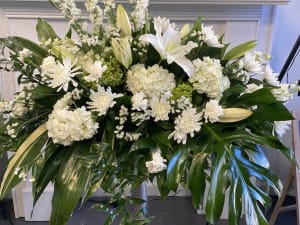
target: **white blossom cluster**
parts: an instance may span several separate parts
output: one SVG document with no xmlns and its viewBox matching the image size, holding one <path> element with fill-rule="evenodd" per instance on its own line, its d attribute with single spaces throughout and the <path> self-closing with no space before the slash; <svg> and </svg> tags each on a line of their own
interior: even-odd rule
<svg viewBox="0 0 300 225">
<path fill-rule="evenodd" d="M 137 31 L 143 28 L 143 27 L 146 23 L 148 18 L 148 10 L 149 0 L 130 0 L 131 5 L 132 4 L 134 3 L 136 4 L 134 10 L 131 14 L 132 17 L 135 22 L 135 24 L 134 25 Z"/>
<path fill-rule="evenodd" d="M 150 161 L 146 161 L 146 166 L 148 170 L 149 173 L 157 173 L 162 171 L 166 169 L 168 165 L 164 164 L 168 161 L 162 157 L 160 149 L 156 149 L 152 154 L 152 160 Z"/>
<path fill-rule="evenodd" d="M 222 67 L 219 60 L 208 57 L 204 57 L 203 60 L 199 59 L 199 58 L 193 61 L 194 66 L 195 68 L 195 72 L 189 79 L 189 80 L 192 84 L 194 89 L 195 90 L 199 93 L 203 93 L 205 94 L 210 98 L 216 99 L 220 99 L 222 97 L 223 93 L 226 89 L 230 87 L 230 82 L 228 78 L 228 77 L 222 75 Z"/>
</svg>

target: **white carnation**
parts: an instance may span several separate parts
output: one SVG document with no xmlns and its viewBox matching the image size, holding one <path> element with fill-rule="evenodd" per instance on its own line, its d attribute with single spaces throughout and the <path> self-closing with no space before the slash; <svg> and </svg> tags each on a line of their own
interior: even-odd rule
<svg viewBox="0 0 300 225">
<path fill-rule="evenodd" d="M 148 100 L 143 92 L 139 92 L 135 94 L 134 94 L 131 99 L 132 105 L 132 109 L 134 110 L 141 111 L 145 111 L 147 109 L 148 105 Z"/>
<path fill-rule="evenodd" d="M 287 121 L 274 121 L 274 130 L 276 134 L 280 137 L 282 137 L 285 133 L 286 131 L 290 129 L 291 121 L 289 120 Z"/>
<path fill-rule="evenodd" d="M 96 92 L 92 90 L 91 89 L 91 93 L 90 97 L 91 101 L 86 103 L 88 104 L 88 108 L 92 111 L 98 112 L 98 116 L 104 115 L 106 114 L 108 109 L 113 107 L 114 106 L 116 102 L 115 103 L 114 99 L 122 96 L 122 94 L 120 94 L 112 93 L 111 89 L 109 86 L 106 91 L 105 88 L 99 85 L 97 86 L 97 90 Z"/>
<path fill-rule="evenodd" d="M 273 72 L 270 66 L 268 64 L 265 68 L 263 76 L 264 80 L 269 84 L 275 86 L 280 86 L 280 83 L 278 79 L 278 74 Z"/>
<path fill-rule="evenodd" d="M 201 94 L 204 93 L 210 98 L 219 99 L 221 98 L 224 91 L 230 86 L 230 82 L 228 78 L 229 77 L 223 76 L 222 71 L 223 69 L 220 63 L 220 60 L 211 58 L 209 57 L 204 57 L 203 60 L 199 59 L 199 58 L 193 61 L 194 66 L 195 68 L 195 72 L 189 79 L 193 86 L 193 89 L 197 91 L 197 92 Z"/>
<path fill-rule="evenodd" d="M 164 121 L 169 120 L 169 116 L 168 115 L 171 111 L 171 107 L 170 103 L 167 99 L 163 98 L 153 97 L 150 101 L 151 108 L 152 112 L 152 116 L 155 118 L 154 121 Z"/>
<path fill-rule="evenodd" d="M 202 118 L 202 113 L 197 113 L 196 109 L 194 108 L 189 108 L 182 111 L 182 113 L 175 120 L 175 130 L 169 135 L 169 139 L 173 137 L 178 142 L 176 143 L 181 143 L 186 144 L 188 134 L 192 137 L 194 136 L 195 132 L 199 132 L 201 128 L 202 123 L 200 121 Z"/>
<path fill-rule="evenodd" d="M 219 117 L 223 115 L 223 109 L 219 104 L 217 100 L 210 100 L 210 101 L 206 103 L 205 109 L 203 110 L 204 114 L 205 122 L 209 122 L 208 121 L 212 123 L 219 121 Z"/>
<path fill-rule="evenodd" d="M 84 106 L 73 111 L 67 109 L 67 108 L 63 109 L 59 109 L 55 108 L 49 116 L 46 123 L 46 127 L 48 131 L 48 136 L 52 138 L 54 143 L 61 144 L 65 146 L 71 145 L 75 141 L 79 141 L 92 138 L 96 132 L 98 128 L 98 123 L 94 123 L 91 112 L 87 111 Z"/>
<path fill-rule="evenodd" d="M 168 70 L 164 69 L 158 65 L 155 65 L 146 69 L 143 64 L 138 64 L 131 67 L 127 74 L 127 78 L 126 82 L 129 90 L 134 94 L 142 92 L 148 97 L 153 96 L 159 96 L 167 92 L 171 92 L 174 87 L 175 87 L 175 83 L 174 74 L 168 72 Z"/>
<path fill-rule="evenodd" d="M 161 172 L 161 171 L 166 169 L 167 167 L 167 165 L 165 163 L 167 160 L 162 157 L 161 154 L 160 150 L 156 150 L 156 151 L 152 153 L 152 160 L 150 161 L 146 161 L 146 166 L 148 170 L 149 173 L 156 173 Z"/>
</svg>

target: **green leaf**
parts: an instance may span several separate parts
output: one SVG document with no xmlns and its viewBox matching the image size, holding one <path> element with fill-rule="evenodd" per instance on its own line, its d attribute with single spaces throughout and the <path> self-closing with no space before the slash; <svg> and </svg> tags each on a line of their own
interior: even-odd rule
<svg viewBox="0 0 300 225">
<path fill-rule="evenodd" d="M 224 153 L 218 155 L 213 164 L 213 171 L 210 183 L 206 205 L 206 217 L 208 221 L 212 224 L 216 224 L 222 213 L 224 205 L 225 197 L 226 186 L 227 174 L 227 169 L 226 160 L 228 156 L 226 151 L 222 152 Z"/>
<path fill-rule="evenodd" d="M 56 176 L 54 187 L 54 192 L 52 200 L 52 210 L 50 220 L 50 225 L 65 225 L 73 211 L 76 207 L 85 189 L 86 184 L 90 176 L 90 172 L 83 162 L 81 158 L 89 154 L 90 152 L 91 143 L 87 142 L 79 142 L 72 145 L 72 148 L 68 149 L 68 151 L 72 151 L 71 155 L 65 161 L 61 166 Z"/>
<path fill-rule="evenodd" d="M 228 210 L 229 216 L 229 224 L 232 225 L 240 225 L 240 221 L 242 209 L 243 208 L 242 195 L 242 187 L 240 181 L 240 179 L 235 179 L 235 177 L 233 177 L 233 182 L 231 185 L 229 193 L 229 208 L 228 206 L 229 212 Z"/>
<path fill-rule="evenodd" d="M 259 104 L 268 104 L 272 103 L 277 102 L 276 98 L 274 96 L 271 92 L 271 89 L 269 88 L 262 88 L 252 93 L 248 93 L 243 95 L 239 98 L 239 103 L 241 103 L 251 106 Z"/>
<path fill-rule="evenodd" d="M 203 198 L 206 186 L 206 174 L 204 170 L 206 162 L 208 155 L 207 153 L 199 153 L 193 157 L 193 160 L 189 170 L 189 174 L 188 183 L 192 196 L 192 201 L 194 208 L 199 209 L 200 204 Z"/>
<path fill-rule="evenodd" d="M 171 159 L 168 165 L 167 172 L 167 185 L 172 191 L 176 192 L 181 179 L 182 175 L 184 171 L 184 166 L 186 162 L 188 153 L 187 148 L 186 150 L 185 146 L 181 146 L 179 150 L 177 152 Z"/>
<path fill-rule="evenodd" d="M 144 138 L 140 138 L 133 143 L 130 149 L 130 152 L 132 152 L 143 149 L 154 149 L 156 146 L 154 142 L 149 138 L 143 137 Z"/>
<path fill-rule="evenodd" d="M 57 38 L 59 38 L 58 37 L 54 30 L 49 23 L 48 23 L 44 20 L 40 18 L 38 18 L 37 25 L 36 24 L 36 29 L 39 41 L 42 42 L 46 41 L 50 39 L 53 40 Z"/>
<path fill-rule="evenodd" d="M 167 178 L 166 173 L 160 173 L 156 176 L 157 182 L 157 186 L 160 193 L 160 194 L 161 199 L 165 199 L 169 196 L 168 195 L 170 192 L 171 191 L 167 185 Z"/>
<path fill-rule="evenodd" d="M 223 60 L 233 60 L 243 56 L 246 53 L 256 47 L 256 41 L 250 41 L 241 44 L 235 47 L 230 50 L 224 55 Z"/>
<path fill-rule="evenodd" d="M 0 189 L 0 198 L 2 198 L 14 187 L 22 180 L 15 174 L 16 169 L 24 167 L 30 168 L 38 157 L 42 154 L 41 151 L 47 142 L 48 140 L 48 136 L 46 132 L 46 128 L 44 124 L 43 124 L 34 131 L 23 143 L 16 152 L 15 154 L 9 162 L 3 177 Z"/>
</svg>

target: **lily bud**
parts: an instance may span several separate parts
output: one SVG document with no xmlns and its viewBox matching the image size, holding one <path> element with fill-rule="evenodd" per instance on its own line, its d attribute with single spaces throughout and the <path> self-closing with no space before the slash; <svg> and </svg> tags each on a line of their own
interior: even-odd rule
<svg viewBox="0 0 300 225">
<path fill-rule="evenodd" d="M 188 23 L 186 24 L 181 28 L 180 33 L 181 38 L 184 38 L 190 31 L 190 26 Z"/>
<path fill-rule="evenodd" d="M 223 115 L 219 117 L 219 121 L 217 122 L 226 123 L 237 122 L 245 119 L 251 116 L 253 113 L 252 111 L 247 109 L 241 108 L 225 108 L 227 109 L 223 109 Z"/>
<path fill-rule="evenodd" d="M 126 11 L 122 5 L 118 5 L 116 17 L 116 23 L 118 28 L 120 28 L 121 34 L 123 37 L 126 36 L 131 36 L 131 26 L 129 18 Z"/>
<path fill-rule="evenodd" d="M 123 37 L 125 38 L 116 39 L 112 39 L 111 46 L 112 44 L 112 50 L 114 55 L 119 62 L 127 69 L 129 68 L 129 67 L 132 63 L 132 56 L 131 47 L 129 41 L 127 37 Z"/>
</svg>

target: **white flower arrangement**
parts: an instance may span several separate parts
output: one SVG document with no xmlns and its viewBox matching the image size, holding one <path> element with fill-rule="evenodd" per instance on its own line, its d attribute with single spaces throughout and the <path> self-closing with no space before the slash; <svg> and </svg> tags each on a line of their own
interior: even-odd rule
<svg viewBox="0 0 300 225">
<path fill-rule="evenodd" d="M 225 193 L 229 194 L 229 224 L 237 225 L 244 205 L 246 224 L 268 225 L 260 206 L 267 206 L 271 200 L 259 186 L 251 181 L 253 176 L 270 186 L 276 193 L 280 193 L 282 186 L 279 179 L 268 169 L 267 160 L 258 144 L 276 148 L 294 164 L 293 152 L 281 143 L 280 139 L 293 117 L 284 105 L 300 88 L 295 84 L 281 84 L 268 64 L 269 56 L 259 52 L 253 52 L 255 40 L 233 47 L 223 42 L 223 36 L 215 35 L 213 27 L 202 24 L 199 18 L 192 27 L 188 24 L 179 28 L 167 18 L 150 16 L 147 0 L 129 0 L 134 7 L 130 13 L 112 0 L 103 0 L 101 6 L 97 0 L 86 0 L 80 10 L 74 0 L 49 0 L 53 5 L 60 10 L 69 22 L 71 29 L 64 37 L 59 37 L 49 23 L 39 18 L 37 26 L 38 44 L 21 37 L 0 38 L 0 44 L 4 54 L 0 62 L 0 70 L 19 72 L 20 89 L 12 102 L 0 101 L 0 114 L 4 116 L 0 128 L 0 155 L 11 150 L 15 152 L 7 167 L 0 189 L 0 197 L 4 197 L 16 184 L 26 178 L 31 168 L 33 192 L 35 204 L 49 182 L 55 184 L 50 225 L 65 225 L 80 199 L 85 200 L 99 187 L 112 195 L 112 201 L 118 206 L 113 209 L 108 205 L 103 204 L 95 207 L 109 212 L 106 224 L 110 224 L 117 215 L 122 215 L 120 224 L 148 224 L 151 220 L 142 212 L 130 212 L 128 205 L 137 203 L 125 194 L 127 187 L 134 188 L 146 181 L 156 180 L 162 199 L 182 185 L 191 191 L 193 207 L 198 209 L 204 201 L 208 223 L 216 225 L 224 206 Z M 83 9 L 90 15 L 88 21 L 80 20 Z M 79 41 L 72 40 L 72 32 L 76 32 Z"/>
</svg>

